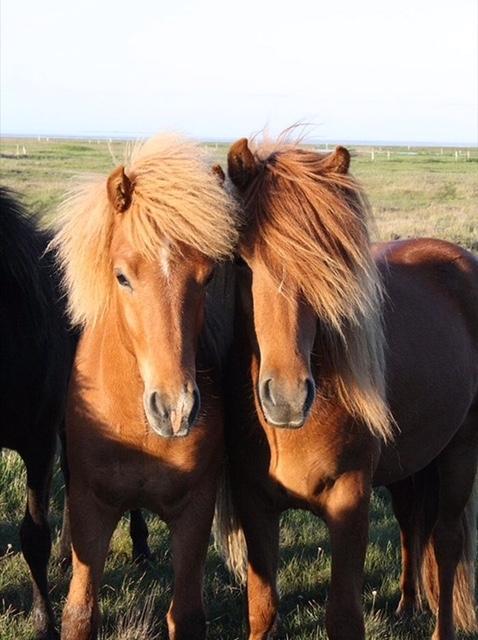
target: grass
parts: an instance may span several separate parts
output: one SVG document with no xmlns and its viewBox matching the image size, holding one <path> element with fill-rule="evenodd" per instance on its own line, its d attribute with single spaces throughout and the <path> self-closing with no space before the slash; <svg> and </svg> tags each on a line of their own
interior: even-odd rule
<svg viewBox="0 0 478 640">
<path fill-rule="evenodd" d="M 456 161 L 455 150 L 395 149 L 387 158 L 387 149 L 375 150 L 375 160 L 371 161 L 371 149 L 356 148 L 352 169 L 364 185 L 373 207 L 376 222 L 373 235 L 379 239 L 422 235 L 446 238 L 478 252 L 478 150 L 461 150 Z M 101 600 L 104 616 L 101 640 L 154 640 L 166 637 L 164 618 L 170 601 L 172 575 L 170 565 L 169 536 L 166 526 L 153 516 L 148 514 L 151 546 L 156 560 L 145 567 L 133 566 L 127 519 L 122 520 L 113 537 L 101 591 Z M 50 222 L 61 196 L 78 174 L 110 171 L 123 156 L 125 146 L 123 142 L 20 140 L 6 139 L 1 146 L 2 183 L 22 193 L 26 202 Z M 325 640 L 324 612 L 330 568 L 330 549 L 325 525 L 305 512 L 288 512 L 282 518 L 279 581 L 282 596 L 281 613 L 286 637 L 298 640 Z M 432 618 L 424 613 L 408 624 L 397 622 L 393 613 L 399 599 L 400 554 L 398 529 L 391 512 L 387 493 L 380 489 L 373 496 L 370 539 L 365 568 L 364 603 L 368 638 L 372 640 L 416 640 L 432 636 Z M 3 452 L 0 457 L 0 553 L 0 640 L 27 640 L 33 637 L 28 613 L 31 603 L 30 575 L 20 552 L 18 530 L 24 510 L 25 494 L 25 473 L 20 458 L 14 452 Z M 228 575 L 212 546 L 207 561 L 205 592 L 208 605 L 209 639 L 233 640 L 245 637 L 243 594 Z M 60 619 L 70 575 L 60 569 L 55 545 L 50 566 L 51 595 L 56 615 Z M 58 537 L 61 520 L 63 482 L 57 467 L 52 488 L 51 517 L 54 539 Z M 224 164 L 227 146 L 210 145 L 218 160 Z"/>
</svg>

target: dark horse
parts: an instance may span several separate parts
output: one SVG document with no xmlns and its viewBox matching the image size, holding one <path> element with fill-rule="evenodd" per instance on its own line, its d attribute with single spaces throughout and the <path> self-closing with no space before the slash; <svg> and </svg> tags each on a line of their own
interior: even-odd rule
<svg viewBox="0 0 478 640">
<path fill-rule="evenodd" d="M 58 431 L 63 415 L 69 364 L 70 343 L 57 294 L 52 257 L 44 254 L 49 238 L 36 227 L 35 223 L 7 190 L 0 188 L 0 233 L 1 237 L 0 264 L 1 299 L 0 328 L 1 357 L 0 366 L 1 409 L 0 446 L 18 451 L 24 462 L 27 472 L 27 506 L 20 533 L 22 551 L 30 569 L 33 581 L 33 602 L 32 613 L 36 637 L 44 639 L 56 637 L 53 614 L 49 601 L 47 575 L 47 568 L 51 545 L 50 529 L 47 519 L 50 481 Z"/>
<path fill-rule="evenodd" d="M 218 534 L 238 569 L 244 549 L 241 526 L 248 553 L 247 585 L 250 640 L 271 638 L 276 628 L 278 601 L 276 582 L 280 512 L 292 508 L 306 508 L 325 520 L 331 537 L 332 571 L 326 615 L 326 630 L 332 640 L 359 640 L 365 638 L 361 592 L 368 533 L 369 502 L 372 486 L 385 485 L 391 490 L 394 510 L 401 528 L 403 563 L 401 613 L 420 604 L 421 587 L 438 619 L 433 640 L 454 640 L 456 625 L 468 631 L 477 630 L 474 603 L 474 572 L 476 496 L 472 495 L 478 456 L 478 260 L 459 246 L 436 240 L 414 240 L 370 246 L 366 224 L 367 204 L 357 184 L 348 173 L 350 156 L 343 147 L 326 156 L 293 146 L 258 147 L 253 154 L 245 138 L 231 147 L 228 160 L 229 175 L 241 194 L 246 218 L 239 249 L 242 260 L 241 310 L 238 314 L 226 427 L 232 496 L 239 523 L 226 499 L 218 511 Z"/>
</svg>

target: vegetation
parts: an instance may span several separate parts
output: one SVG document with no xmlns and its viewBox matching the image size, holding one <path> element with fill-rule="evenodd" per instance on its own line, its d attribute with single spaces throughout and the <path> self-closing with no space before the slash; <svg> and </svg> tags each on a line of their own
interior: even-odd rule
<svg viewBox="0 0 478 640">
<path fill-rule="evenodd" d="M 363 183 L 372 204 L 376 222 L 373 235 L 379 239 L 425 235 L 450 239 L 478 252 L 478 150 L 432 149 L 373 149 L 360 147 L 354 150 L 353 170 Z M 132 564 L 127 518 L 123 518 L 114 535 L 100 595 L 104 616 L 103 640 L 152 640 L 165 637 L 164 617 L 170 600 L 172 579 L 168 530 L 157 518 L 148 514 L 151 546 L 155 557 L 154 562 L 139 566 Z M 61 195 L 79 174 L 110 171 L 124 157 L 125 143 L 100 141 L 17 140 L 7 139 L 1 145 L 2 183 L 24 195 L 25 202 L 51 221 Z M 325 639 L 324 612 L 330 567 L 330 552 L 326 527 L 309 513 L 289 512 L 282 519 L 279 583 L 282 596 L 281 613 L 285 637 L 301 640 Z M 400 552 L 398 528 L 392 515 L 386 490 L 378 490 L 373 497 L 370 540 L 366 563 L 364 599 L 368 637 L 373 640 L 416 640 L 432 636 L 432 619 L 426 612 L 408 623 L 398 622 L 393 615 L 399 599 Z M 0 639 L 5 640 L 26 640 L 32 637 L 32 627 L 26 614 L 31 604 L 30 576 L 20 551 L 18 529 L 23 516 L 25 499 L 25 471 L 17 454 L 3 451 L 0 458 Z M 208 604 L 209 638 L 217 640 L 232 640 L 245 637 L 245 613 L 243 593 L 228 575 L 212 547 L 207 560 L 205 596 Z M 57 560 L 55 546 L 50 568 L 51 595 L 59 621 L 69 581 L 69 570 L 62 571 Z M 57 467 L 53 481 L 51 515 L 54 539 L 58 538 L 62 512 L 63 480 Z M 224 163 L 227 145 L 210 145 L 218 160 Z"/>
</svg>

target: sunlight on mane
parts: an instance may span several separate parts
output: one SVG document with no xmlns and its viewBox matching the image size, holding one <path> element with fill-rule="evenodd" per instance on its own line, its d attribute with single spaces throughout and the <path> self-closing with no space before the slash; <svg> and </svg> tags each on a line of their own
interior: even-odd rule
<svg viewBox="0 0 478 640">
<path fill-rule="evenodd" d="M 221 260 L 231 255 L 237 241 L 236 216 L 233 202 L 210 169 L 211 162 L 206 152 L 196 144 L 180 137 L 169 135 L 159 135 L 143 143 L 134 145 L 127 157 L 125 171 L 134 185 L 131 206 L 123 213 L 117 213 L 109 202 L 106 186 L 107 176 L 93 178 L 74 189 L 60 205 L 57 232 L 51 246 L 57 251 L 62 269 L 70 316 L 73 324 L 82 325 L 92 324 L 104 314 L 111 296 L 113 277 L 110 248 L 115 221 L 119 215 L 131 243 L 140 254 L 151 260 L 160 260 L 160 251 L 166 240 L 171 250 L 180 251 L 180 244 L 191 247 L 215 260 Z"/>
</svg>

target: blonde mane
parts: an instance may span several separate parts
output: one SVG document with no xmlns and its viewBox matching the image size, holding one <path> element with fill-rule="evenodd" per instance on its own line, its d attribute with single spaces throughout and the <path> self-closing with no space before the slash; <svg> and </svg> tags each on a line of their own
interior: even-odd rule
<svg viewBox="0 0 478 640">
<path fill-rule="evenodd" d="M 385 385 L 384 340 L 382 321 L 382 286 L 377 269 L 371 254 L 367 223 L 369 207 L 362 191 L 356 181 L 349 175 L 322 171 L 324 156 L 313 151 L 280 142 L 273 148 L 268 141 L 253 148 L 259 171 L 244 196 L 247 225 L 243 241 L 252 244 L 284 293 L 288 296 L 288 286 L 299 291 L 313 307 L 318 316 L 319 358 L 337 398 L 350 414 L 363 421 L 373 433 L 386 440 L 392 437 L 393 423 L 387 407 Z"/>
<path fill-rule="evenodd" d="M 236 216 L 232 201 L 210 169 L 210 163 L 207 154 L 193 142 L 172 135 L 159 135 L 133 148 L 124 170 L 133 185 L 131 204 L 124 213 L 118 213 L 110 203 L 107 193 L 107 177 L 98 177 L 74 189 L 64 200 L 60 206 L 57 231 L 52 246 L 59 256 L 71 319 L 74 324 L 83 325 L 94 324 L 104 313 L 110 300 L 114 278 L 110 255 L 110 248 L 116 216 L 120 215 L 130 242 L 140 254 L 151 260 L 158 260 L 159 250 L 167 244 L 171 251 L 180 252 L 181 245 L 191 247 L 215 260 L 224 259 L 231 254 L 237 241 Z"/>
</svg>

